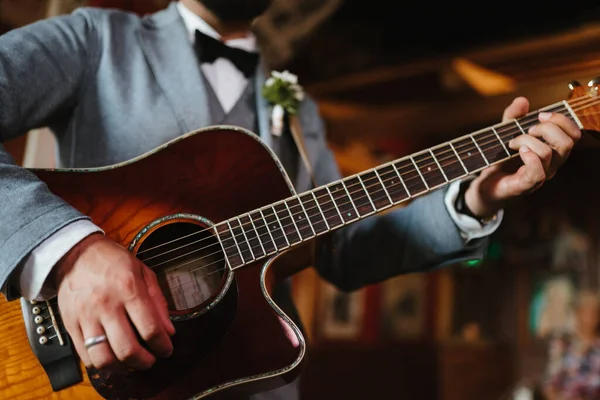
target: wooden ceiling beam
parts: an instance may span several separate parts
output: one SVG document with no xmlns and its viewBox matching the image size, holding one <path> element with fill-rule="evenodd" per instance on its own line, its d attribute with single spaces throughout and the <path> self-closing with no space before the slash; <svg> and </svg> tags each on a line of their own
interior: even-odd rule
<svg viewBox="0 0 600 400">
<path fill-rule="evenodd" d="M 555 81 L 540 85 L 525 85 L 512 93 L 488 97 L 479 97 L 459 98 L 441 101 L 433 99 L 429 102 L 383 107 L 374 107 L 335 103 L 325 101 L 319 102 L 321 113 L 326 121 L 330 140 L 340 142 L 367 139 L 374 142 L 383 137 L 403 137 L 413 141 L 418 138 L 426 137 L 434 141 L 448 140 L 472 132 L 465 129 L 479 130 L 500 121 L 503 110 L 518 96 L 524 96 L 529 99 L 532 110 L 546 106 L 555 102 L 568 99 L 568 81 Z M 574 77 L 584 84 L 595 75 Z"/>
<path fill-rule="evenodd" d="M 536 75 L 549 77 L 568 71 L 573 74 L 581 74 L 580 68 L 586 69 L 590 65 L 581 65 L 582 62 L 598 64 L 596 54 L 590 54 L 590 49 L 596 49 L 600 38 L 600 24 L 586 26 L 558 34 L 490 46 L 484 49 L 441 57 L 421 60 L 403 65 L 373 69 L 368 71 L 344 76 L 324 82 L 307 85 L 306 90 L 318 99 L 325 99 L 329 96 L 345 92 L 366 89 L 372 86 L 388 82 L 407 80 L 415 76 L 430 74 L 437 71 L 444 73 L 450 68 L 454 59 L 460 57 L 500 73 L 505 73 L 518 80 L 535 78 Z"/>
</svg>

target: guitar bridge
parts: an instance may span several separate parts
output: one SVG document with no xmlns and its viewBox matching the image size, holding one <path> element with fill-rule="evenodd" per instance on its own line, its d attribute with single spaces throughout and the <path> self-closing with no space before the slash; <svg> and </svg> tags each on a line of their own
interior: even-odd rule
<svg viewBox="0 0 600 400">
<path fill-rule="evenodd" d="M 59 391 L 82 381 L 82 376 L 78 358 L 74 350 L 69 337 L 62 323 L 56 299 L 44 302 L 30 301 L 20 298 L 21 306 L 27 334 L 30 345 L 33 351 L 46 373 L 54 391 Z"/>
</svg>

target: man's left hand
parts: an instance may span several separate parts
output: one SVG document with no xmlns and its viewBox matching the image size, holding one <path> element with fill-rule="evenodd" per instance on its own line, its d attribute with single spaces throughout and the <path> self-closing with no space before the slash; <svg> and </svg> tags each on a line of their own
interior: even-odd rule
<svg viewBox="0 0 600 400">
<path fill-rule="evenodd" d="M 527 135 L 521 135 L 509 142 L 509 148 L 519 151 L 520 159 L 516 158 L 493 166 L 483 170 L 477 178 L 473 180 L 465 193 L 465 201 L 468 208 L 475 215 L 482 218 L 490 217 L 507 204 L 511 200 L 539 189 L 545 181 L 551 179 L 555 174 L 557 170 L 567 159 L 576 142 L 581 138 L 581 132 L 577 125 L 566 116 L 558 113 L 539 113 L 540 123 L 531 128 Z M 504 110 L 503 121 L 511 120 L 526 114 L 529 109 L 529 103 L 527 99 L 520 97 L 515 99 L 511 105 Z"/>
</svg>

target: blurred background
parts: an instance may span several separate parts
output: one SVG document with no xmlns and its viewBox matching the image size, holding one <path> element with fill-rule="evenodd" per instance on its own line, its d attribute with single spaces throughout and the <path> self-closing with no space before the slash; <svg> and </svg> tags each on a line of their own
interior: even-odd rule
<svg viewBox="0 0 600 400">
<path fill-rule="evenodd" d="M 600 148 L 595 140 L 586 135 L 558 175 L 538 192 L 509 206 L 502 227 L 493 235 L 485 261 L 460 264 L 433 273 L 403 276 L 347 295 L 324 283 L 310 269 L 294 277 L 295 299 L 306 326 L 311 346 L 302 384 L 303 399 L 524 400 L 542 399 L 541 389 L 548 373 L 565 361 L 560 339 L 581 335 L 583 312 L 596 335 L 598 310 L 596 296 L 600 281 L 599 194 L 595 173 L 600 170 Z M 501 3 L 409 2 L 382 0 L 279 0 L 255 27 L 268 59 L 275 69 L 289 69 L 319 104 L 328 129 L 329 141 L 344 174 L 348 175 L 499 122 L 504 108 L 517 96 L 527 96 L 533 110 L 569 98 L 568 82 L 578 80 L 583 86 L 600 74 L 600 7 L 595 1 L 543 2 L 506 1 Z M 168 0 L 0 0 L 0 33 L 82 6 L 117 7 L 143 15 L 166 7 Z M 53 136 L 41 129 L 6 145 L 18 162 L 26 166 L 53 166 Z M 581 379 L 600 379 L 594 374 Z"/>
</svg>

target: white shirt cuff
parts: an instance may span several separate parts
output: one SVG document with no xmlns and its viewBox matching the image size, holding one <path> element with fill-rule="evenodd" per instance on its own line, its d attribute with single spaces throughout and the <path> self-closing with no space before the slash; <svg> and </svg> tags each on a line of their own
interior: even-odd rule
<svg viewBox="0 0 600 400">
<path fill-rule="evenodd" d="M 459 180 L 451 183 L 448 188 L 445 198 L 445 204 L 452 219 L 460 230 L 461 235 L 467 244 L 472 240 L 488 236 L 495 232 L 500 225 L 503 218 L 504 212 L 502 209 L 497 212 L 496 219 L 484 225 L 474 218 L 457 212 L 455 205 L 460 189 L 460 185 L 463 181 Z"/>
<path fill-rule="evenodd" d="M 100 228 L 88 220 L 80 220 L 67 225 L 56 232 L 36 247 L 24 261 L 20 275 L 18 280 L 21 294 L 25 299 L 42 301 L 50 299 L 56 295 L 56 290 L 53 285 L 45 284 L 48 276 L 55 265 L 69 250 L 86 237 L 93 233 L 98 232 L 104 233 Z"/>
</svg>

